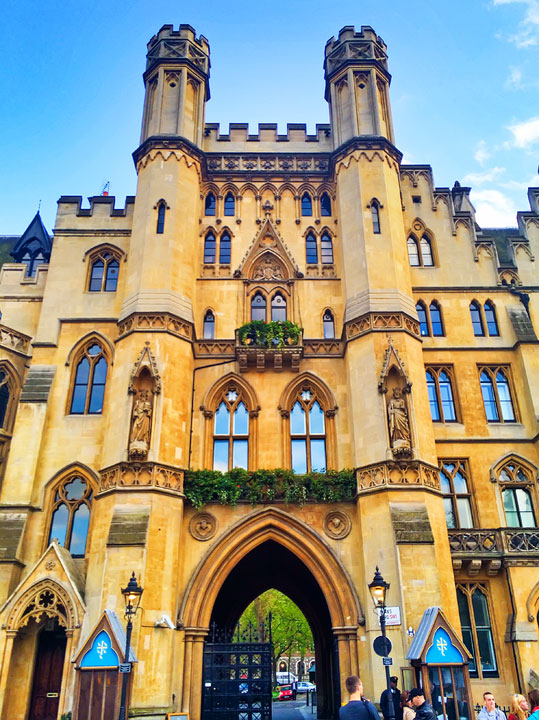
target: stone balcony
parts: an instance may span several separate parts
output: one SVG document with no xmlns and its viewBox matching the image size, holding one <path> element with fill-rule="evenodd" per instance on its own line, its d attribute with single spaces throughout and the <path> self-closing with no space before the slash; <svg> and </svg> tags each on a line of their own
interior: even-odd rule
<svg viewBox="0 0 539 720">
<path fill-rule="evenodd" d="M 485 570 L 490 575 L 496 575 L 503 565 L 512 565 L 539 566 L 539 528 L 500 528 L 496 529 L 452 529 L 448 530 L 449 539 L 454 571 L 464 570 L 470 576 L 477 575 L 481 570 Z"/>
<path fill-rule="evenodd" d="M 300 361 L 304 354 L 303 329 L 296 326 L 294 335 L 285 331 L 280 338 L 260 337 L 260 333 L 253 332 L 246 335 L 241 331 L 248 326 L 244 326 L 236 331 L 235 340 L 236 359 L 238 360 L 240 372 L 245 372 L 253 367 L 258 372 L 263 372 L 267 369 L 271 369 L 278 373 L 286 369 L 299 372 Z M 266 323 L 267 328 L 278 323 Z"/>
</svg>

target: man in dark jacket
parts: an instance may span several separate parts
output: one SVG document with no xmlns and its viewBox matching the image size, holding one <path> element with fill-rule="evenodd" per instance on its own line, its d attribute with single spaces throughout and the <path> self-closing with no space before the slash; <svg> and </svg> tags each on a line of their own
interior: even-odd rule
<svg viewBox="0 0 539 720">
<path fill-rule="evenodd" d="M 384 720 L 388 720 L 390 716 L 389 711 L 389 702 L 392 700 L 394 711 L 393 715 L 396 720 L 402 720 L 403 712 L 400 703 L 401 697 L 401 693 L 397 686 L 398 686 L 398 679 L 395 675 L 390 678 L 391 693 L 391 697 L 388 688 L 382 692 L 380 700 L 380 707 L 384 717 Z"/>
<path fill-rule="evenodd" d="M 415 720 L 437 720 L 437 717 L 431 705 L 426 701 L 423 689 L 419 688 L 414 688 L 409 693 L 408 698 L 411 702 L 413 707 L 416 711 Z"/>
</svg>

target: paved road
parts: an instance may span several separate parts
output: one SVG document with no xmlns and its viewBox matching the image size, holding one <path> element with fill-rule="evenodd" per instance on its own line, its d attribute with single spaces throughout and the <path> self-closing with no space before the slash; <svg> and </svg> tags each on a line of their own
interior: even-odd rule
<svg viewBox="0 0 539 720">
<path fill-rule="evenodd" d="M 311 706 L 307 707 L 304 700 L 299 700 L 295 701 L 288 701 L 274 702 L 272 712 L 273 720 L 312 720 L 310 719 L 316 720 L 316 707 L 314 714 L 311 714 Z"/>
</svg>

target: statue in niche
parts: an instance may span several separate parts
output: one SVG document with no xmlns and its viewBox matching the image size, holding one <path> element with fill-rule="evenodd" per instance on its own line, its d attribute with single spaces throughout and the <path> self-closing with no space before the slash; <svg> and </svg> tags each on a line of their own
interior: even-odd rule
<svg viewBox="0 0 539 720">
<path fill-rule="evenodd" d="M 278 263 L 274 261 L 269 257 L 264 257 L 257 265 L 253 274 L 253 280 L 283 280 L 283 273 Z"/>
<path fill-rule="evenodd" d="M 138 393 L 133 405 L 131 430 L 129 446 L 129 455 L 130 459 L 146 459 L 148 453 L 151 429 L 152 407 L 152 403 L 149 397 L 149 392 L 145 389 L 141 389 Z"/>
<path fill-rule="evenodd" d="M 407 405 L 405 400 L 402 396 L 402 390 L 398 387 L 393 388 L 393 395 L 388 404 L 389 430 L 391 445 L 395 455 L 407 455 L 411 450 L 411 436 Z"/>
</svg>

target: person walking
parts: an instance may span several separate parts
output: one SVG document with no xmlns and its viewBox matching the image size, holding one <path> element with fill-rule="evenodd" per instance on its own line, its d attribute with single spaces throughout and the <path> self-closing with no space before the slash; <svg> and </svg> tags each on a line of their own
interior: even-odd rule
<svg viewBox="0 0 539 720">
<path fill-rule="evenodd" d="M 484 706 L 478 714 L 477 720 L 507 720 L 504 712 L 496 706 L 494 695 L 489 691 L 485 691 L 483 694 Z"/>
<path fill-rule="evenodd" d="M 382 692 L 380 699 L 380 707 L 385 720 L 389 720 L 389 702 L 392 701 L 394 710 L 394 716 L 395 720 L 402 720 L 403 717 L 401 705 L 401 693 L 398 687 L 398 679 L 395 675 L 390 678 L 390 682 L 391 692 L 387 689 Z"/>
<path fill-rule="evenodd" d="M 430 703 L 426 701 L 423 689 L 419 688 L 413 688 L 410 692 L 408 697 L 411 702 L 412 706 L 415 710 L 415 720 L 437 720 L 437 717 Z"/>
<path fill-rule="evenodd" d="M 531 710 L 531 714 L 527 720 L 539 720 L 539 690 L 533 688 L 528 694 L 529 703 Z"/>
<path fill-rule="evenodd" d="M 412 706 L 409 696 L 409 691 L 403 690 L 401 694 L 401 704 L 403 720 L 414 720 L 416 713 Z"/>
<path fill-rule="evenodd" d="M 529 713 L 529 704 L 526 698 L 522 695 L 518 694 L 514 694 L 511 699 L 510 712 L 508 716 L 508 720 L 527 720 Z"/>
<path fill-rule="evenodd" d="M 380 720 L 379 715 L 374 705 L 369 701 L 363 698 L 363 686 L 360 679 L 357 675 L 353 675 L 346 678 L 345 684 L 349 697 L 349 702 L 339 709 L 339 720 Z"/>
</svg>

